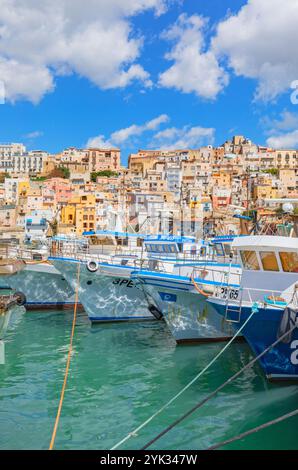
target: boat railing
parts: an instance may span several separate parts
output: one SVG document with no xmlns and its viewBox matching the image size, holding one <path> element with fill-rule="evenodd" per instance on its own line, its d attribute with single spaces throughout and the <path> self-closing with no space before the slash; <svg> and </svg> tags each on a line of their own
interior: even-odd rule
<svg viewBox="0 0 298 470">
<path fill-rule="evenodd" d="M 225 269 L 216 265 L 216 262 L 214 265 L 210 265 L 209 260 L 205 260 L 205 263 L 203 263 L 199 266 L 194 267 L 192 273 L 192 277 L 203 281 L 205 280 L 209 281 L 215 285 L 225 286 L 226 284 L 240 285 L 241 273 L 236 271 L 232 263 L 227 264 Z"/>
<path fill-rule="evenodd" d="M 285 309 L 289 304 L 294 303 L 296 309 L 298 306 L 298 284 L 293 284 L 293 292 L 289 290 L 285 296 L 285 290 L 267 288 L 247 287 L 239 286 L 239 288 L 228 284 L 215 286 L 214 292 L 211 298 L 220 299 L 225 303 L 225 320 L 229 322 L 236 323 L 240 322 L 243 307 L 247 307 L 254 308 L 257 313 L 259 308 L 268 308 L 272 307 Z"/>
<path fill-rule="evenodd" d="M 33 248 L 26 247 L 19 245 L 2 245 L 0 248 L 0 259 L 10 259 L 28 261 L 42 261 L 47 259 L 48 253 L 44 251 Z"/>
</svg>

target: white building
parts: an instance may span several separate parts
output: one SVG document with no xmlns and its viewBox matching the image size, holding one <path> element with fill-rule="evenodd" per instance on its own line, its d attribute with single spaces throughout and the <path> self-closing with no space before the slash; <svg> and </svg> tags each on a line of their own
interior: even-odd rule
<svg viewBox="0 0 298 470">
<path fill-rule="evenodd" d="M 25 241 L 29 242 L 36 241 L 45 240 L 48 227 L 48 222 L 46 221 L 51 221 L 53 217 L 51 210 L 36 210 L 31 212 L 31 214 L 26 217 L 25 222 Z"/>
<path fill-rule="evenodd" d="M 23 144 L 15 143 L 10 144 L 0 144 L 0 172 L 4 172 L 16 174 L 35 174 L 43 172 L 43 164 L 44 160 L 48 155 L 48 153 L 43 151 L 38 150 L 26 152 L 26 148 Z"/>
<path fill-rule="evenodd" d="M 167 191 L 172 192 L 174 193 L 176 198 L 179 198 L 181 189 L 182 175 L 180 165 L 168 165 L 165 172 L 165 178 L 167 182 Z"/>
</svg>

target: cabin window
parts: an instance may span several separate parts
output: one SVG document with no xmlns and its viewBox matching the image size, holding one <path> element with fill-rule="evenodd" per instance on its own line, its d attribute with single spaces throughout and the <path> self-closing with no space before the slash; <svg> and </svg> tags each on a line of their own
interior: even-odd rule
<svg viewBox="0 0 298 470">
<path fill-rule="evenodd" d="M 283 271 L 287 272 L 291 272 L 298 273 L 298 253 L 296 252 L 280 252 L 280 257 L 283 270 Z"/>
<path fill-rule="evenodd" d="M 226 256 L 230 256 L 231 252 L 231 245 L 229 244 L 224 244 L 223 247 L 224 251 Z"/>
<path fill-rule="evenodd" d="M 242 251 L 240 252 L 242 261 L 245 269 L 250 270 L 260 270 L 259 264 L 256 252 L 254 251 Z"/>
<path fill-rule="evenodd" d="M 224 254 L 224 252 L 222 244 L 215 244 L 214 247 L 215 251 L 217 256 L 223 256 Z"/>
<path fill-rule="evenodd" d="M 263 268 L 266 271 L 279 271 L 279 268 L 276 256 L 274 252 L 260 252 L 260 256 Z"/>
</svg>

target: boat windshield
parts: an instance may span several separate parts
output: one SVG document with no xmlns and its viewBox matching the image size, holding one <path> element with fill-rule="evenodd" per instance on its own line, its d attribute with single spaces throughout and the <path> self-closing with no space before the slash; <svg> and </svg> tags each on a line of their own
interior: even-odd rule
<svg viewBox="0 0 298 470">
<path fill-rule="evenodd" d="M 298 273 L 298 256 L 297 252 L 281 252 L 279 253 L 282 266 L 284 272 L 287 272 Z"/>
<path fill-rule="evenodd" d="M 243 251 L 240 251 L 240 253 L 243 265 L 245 269 L 250 270 L 260 270 L 260 268 L 256 252 L 251 250 L 247 250 Z"/>
<path fill-rule="evenodd" d="M 276 254 L 273 252 L 269 252 L 261 251 L 260 254 L 260 256 L 264 272 L 265 271 L 279 271 L 278 260 L 277 262 Z"/>
</svg>

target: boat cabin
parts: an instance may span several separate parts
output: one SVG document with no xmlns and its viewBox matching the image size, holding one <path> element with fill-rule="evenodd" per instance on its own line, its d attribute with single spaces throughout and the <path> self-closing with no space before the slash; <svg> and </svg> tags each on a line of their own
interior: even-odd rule
<svg viewBox="0 0 298 470">
<path fill-rule="evenodd" d="M 189 237 L 170 235 L 152 235 L 145 238 L 144 242 L 145 250 L 147 253 L 148 257 L 155 257 L 161 259 L 175 258 L 192 259 L 206 256 L 208 246 L 202 240 L 197 243 L 195 237 Z"/>
<path fill-rule="evenodd" d="M 241 236 L 235 235 L 229 235 L 227 236 L 219 236 L 212 238 L 209 242 L 210 247 L 212 248 L 213 256 L 213 257 L 223 261 L 226 262 L 230 261 L 233 258 L 235 262 L 236 255 L 236 251 L 232 249 L 232 244 L 234 240 Z"/>
<path fill-rule="evenodd" d="M 237 251 L 243 269 L 241 281 L 241 285 L 245 288 L 263 289 L 263 288 L 282 291 L 292 284 L 298 281 L 298 239 L 294 238 L 274 236 L 249 236 L 236 238 L 232 244 L 232 248 Z"/>
</svg>

